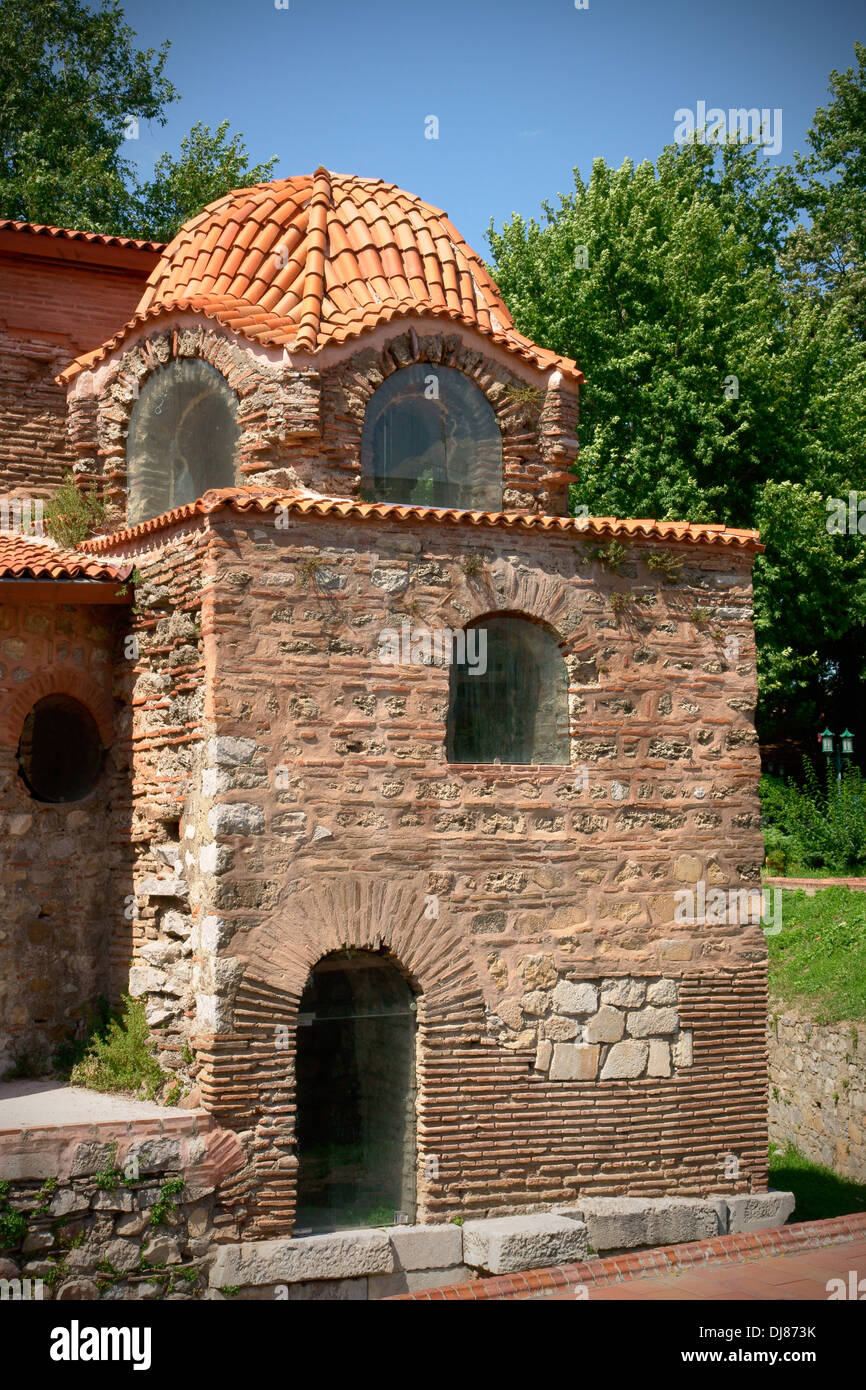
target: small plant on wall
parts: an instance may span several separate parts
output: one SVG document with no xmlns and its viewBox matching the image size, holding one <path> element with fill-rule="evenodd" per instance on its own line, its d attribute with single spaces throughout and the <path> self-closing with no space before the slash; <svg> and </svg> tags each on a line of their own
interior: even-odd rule
<svg viewBox="0 0 866 1390">
<path fill-rule="evenodd" d="M 107 518 L 107 509 L 98 493 L 91 491 L 84 491 L 78 488 L 70 470 L 61 485 L 46 504 L 44 511 L 44 524 L 48 535 L 63 547 L 74 549 L 104 524 Z"/>
</svg>

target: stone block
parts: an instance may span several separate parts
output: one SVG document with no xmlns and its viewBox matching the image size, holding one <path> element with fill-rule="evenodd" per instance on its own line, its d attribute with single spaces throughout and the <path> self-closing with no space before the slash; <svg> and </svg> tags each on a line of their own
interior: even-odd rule
<svg viewBox="0 0 866 1390">
<path fill-rule="evenodd" d="M 671 1050 L 669 1042 L 659 1039 L 649 1039 L 649 1055 L 646 1075 L 656 1077 L 669 1077 L 672 1071 L 671 1062 Z"/>
<path fill-rule="evenodd" d="M 236 835 L 247 836 L 261 833 L 264 828 L 264 813 L 262 807 L 247 803 L 219 803 L 211 808 L 208 814 L 208 825 L 213 835 Z"/>
<path fill-rule="evenodd" d="M 638 1008 L 644 1003 L 646 992 L 646 982 L 632 977 L 621 977 L 603 980 L 601 988 L 601 1003 L 621 1008 Z"/>
<path fill-rule="evenodd" d="M 463 1243 L 464 1261 L 467 1266 L 493 1274 L 506 1274 L 584 1259 L 588 1247 L 586 1227 L 583 1223 L 553 1214 L 528 1214 L 465 1223 L 463 1227 Z"/>
<path fill-rule="evenodd" d="M 678 1026 L 677 1010 L 670 1008 L 657 1008 L 648 1006 L 628 1014 L 626 1026 L 630 1036 L 643 1038 L 653 1036 L 664 1036 L 676 1033 Z"/>
<path fill-rule="evenodd" d="M 693 1048 L 691 1031 L 683 1031 L 673 1046 L 673 1062 L 676 1067 L 692 1066 L 693 1062 Z"/>
<path fill-rule="evenodd" d="M 720 1220 L 716 1205 L 710 1200 L 695 1198 L 664 1198 L 653 1199 L 649 1206 L 647 1225 L 648 1242 L 652 1246 L 668 1245 L 711 1238 L 724 1232 L 724 1224 Z"/>
<path fill-rule="evenodd" d="M 592 1080 L 597 1076 L 600 1050 L 599 1046 L 586 1044 L 556 1043 L 554 1047 L 549 1073 L 550 1079 L 558 1081 L 567 1080 Z"/>
<path fill-rule="evenodd" d="M 646 1199 L 601 1197 L 581 1199 L 581 1207 L 590 1247 L 599 1252 L 610 1250 L 630 1249 L 648 1244 L 648 1203 Z"/>
<path fill-rule="evenodd" d="M 795 1209 L 795 1198 L 793 1193 L 771 1190 L 763 1194 L 748 1194 L 726 1198 L 728 1210 L 728 1233 L 741 1233 L 755 1231 L 784 1225 Z"/>
<path fill-rule="evenodd" d="M 471 1271 L 463 1264 L 439 1270 L 398 1271 L 389 1275 L 371 1275 L 368 1280 L 368 1298 L 372 1300 L 385 1299 L 400 1294 L 468 1282 L 471 1277 Z"/>
<path fill-rule="evenodd" d="M 345 1279 L 377 1273 L 394 1272 L 394 1254 L 388 1235 L 383 1229 L 373 1229 L 297 1238 L 281 1238 L 219 1247 L 210 1272 L 211 1287 L 299 1283 L 303 1281 Z"/>
<path fill-rule="evenodd" d="M 649 1048 L 647 1042 L 623 1041 L 612 1046 L 602 1069 L 601 1079 L 633 1079 L 642 1075 L 647 1063 Z"/>
<path fill-rule="evenodd" d="M 553 1045 L 551 1041 L 544 1040 L 539 1043 L 536 1053 L 535 1064 L 535 1070 L 545 1073 L 548 1072 L 551 1064 L 553 1053 Z"/>
<path fill-rule="evenodd" d="M 553 992 L 553 1003 L 556 1011 L 568 1015 L 585 1015 L 595 1012 L 598 1006 L 597 990 L 592 985 L 583 983 L 577 984 L 564 980 L 559 982 Z"/>
<path fill-rule="evenodd" d="M 603 1005 L 598 1012 L 589 1019 L 586 1025 L 585 1036 L 588 1043 L 617 1042 L 621 1040 L 623 1036 L 625 1021 L 623 1013 L 619 1010 L 609 1005 Z"/>
<path fill-rule="evenodd" d="M 647 1003 L 655 1006 L 676 1005 L 678 1001 L 678 988 L 675 979 L 663 979 L 652 980 L 648 985 L 646 999 Z"/>
<path fill-rule="evenodd" d="M 438 1225 L 411 1225 L 388 1227 L 386 1231 L 392 1246 L 395 1271 L 407 1271 L 443 1269 L 462 1263 L 462 1228 L 450 1223 Z"/>
</svg>

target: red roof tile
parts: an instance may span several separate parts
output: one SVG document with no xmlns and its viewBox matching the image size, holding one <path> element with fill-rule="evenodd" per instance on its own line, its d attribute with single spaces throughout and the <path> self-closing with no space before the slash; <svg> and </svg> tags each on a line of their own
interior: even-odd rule
<svg viewBox="0 0 866 1390">
<path fill-rule="evenodd" d="M 104 246 L 114 246 L 151 252 L 162 252 L 165 248 L 165 243 L 64 228 L 43 224 L 37 224 L 9 219 L 0 219 L 0 231 L 12 231 L 73 241 L 81 241 Z"/>
<path fill-rule="evenodd" d="M 435 316 L 471 327 L 543 370 L 557 368 L 577 383 L 584 379 L 574 362 L 539 347 L 520 334 L 480 256 L 459 236 L 444 212 L 384 181 L 338 174 L 319 168 L 313 173 L 226 194 L 181 228 L 152 272 L 133 319 L 109 342 L 73 362 L 60 377 L 67 380 L 109 355 L 131 329 L 160 314 L 193 309 L 262 344 L 315 353 L 329 345 L 345 343 L 367 329 L 411 315 Z M 252 319 L 241 311 L 255 309 Z"/>
<path fill-rule="evenodd" d="M 133 567 L 128 564 L 117 565 L 94 560 L 88 555 L 61 548 L 50 540 L 12 533 L 0 534 L 0 579 L 64 580 L 75 579 L 103 581 L 124 581 Z"/>
<path fill-rule="evenodd" d="M 227 508 L 241 512 L 268 512 L 280 507 L 300 515 L 337 516 L 354 520 L 380 518 L 398 522 L 431 522 L 522 530 L 542 530 L 550 533 L 583 534 L 598 538 L 641 538 L 697 544 L 713 544 L 762 552 L 758 532 L 712 524 L 638 519 L 553 517 L 548 515 L 438 508 L 390 503 L 369 503 L 320 495 L 300 489 L 284 491 L 249 486 L 237 488 L 210 490 L 196 501 L 129 528 L 84 542 L 81 549 L 89 553 L 103 553 L 166 529 L 174 525 Z"/>
</svg>

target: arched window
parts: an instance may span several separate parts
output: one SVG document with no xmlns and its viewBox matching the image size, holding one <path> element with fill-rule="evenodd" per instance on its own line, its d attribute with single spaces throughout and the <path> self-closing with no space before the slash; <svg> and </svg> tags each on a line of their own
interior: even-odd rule
<svg viewBox="0 0 866 1390">
<path fill-rule="evenodd" d="M 200 358 L 183 358 L 156 369 L 146 381 L 132 412 L 127 440 L 128 522 L 132 525 L 193 501 L 210 489 L 235 485 L 235 448 L 239 433 L 236 415 L 236 398 L 222 376 Z"/>
<path fill-rule="evenodd" d="M 296 1233 L 395 1224 L 402 1212 L 411 1223 L 415 1212 L 415 998 L 411 985 L 397 967 L 383 955 L 365 950 L 335 953 L 322 959 L 310 973 L 300 1004 L 297 1035 L 297 1134 L 299 1166 Z"/>
<path fill-rule="evenodd" d="M 449 761 L 459 763 L 562 764 L 569 763 L 568 708 L 568 686 L 566 666 L 555 639 L 538 624 L 523 618 L 500 615 L 479 619 L 466 630 L 466 660 L 461 660 L 460 648 L 450 668 L 450 702 L 447 733 Z"/>
<path fill-rule="evenodd" d="M 455 369 L 428 364 L 417 364 L 394 373 L 379 387 L 367 406 L 362 441 L 362 494 L 363 500 L 498 511 L 502 504 L 502 440 L 494 411 L 484 395 L 465 374 Z"/>
<path fill-rule="evenodd" d="M 33 798 L 40 801 L 59 803 L 76 801 L 84 797 L 98 781 L 102 769 L 104 753 L 97 724 L 87 708 L 73 697 L 59 694 L 45 697 L 35 704 L 25 719 L 18 747 L 18 772 Z"/>
</svg>

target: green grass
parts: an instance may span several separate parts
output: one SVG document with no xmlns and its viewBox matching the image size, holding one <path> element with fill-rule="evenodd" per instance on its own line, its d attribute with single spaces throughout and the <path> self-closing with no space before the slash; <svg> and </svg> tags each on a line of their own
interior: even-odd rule
<svg viewBox="0 0 866 1390">
<path fill-rule="evenodd" d="M 777 935 L 768 937 L 771 995 L 784 1003 L 801 1009 L 819 1024 L 866 1020 L 866 894 L 833 886 L 808 896 L 801 890 L 794 891 L 782 890 L 782 931 Z"/>
<path fill-rule="evenodd" d="M 845 1178 L 822 1166 L 808 1161 L 791 1143 L 783 1150 L 771 1143 L 769 1165 L 770 1185 L 776 1189 L 795 1193 L 796 1205 L 791 1220 L 797 1222 L 814 1220 L 866 1211 L 866 1186 Z"/>
</svg>

